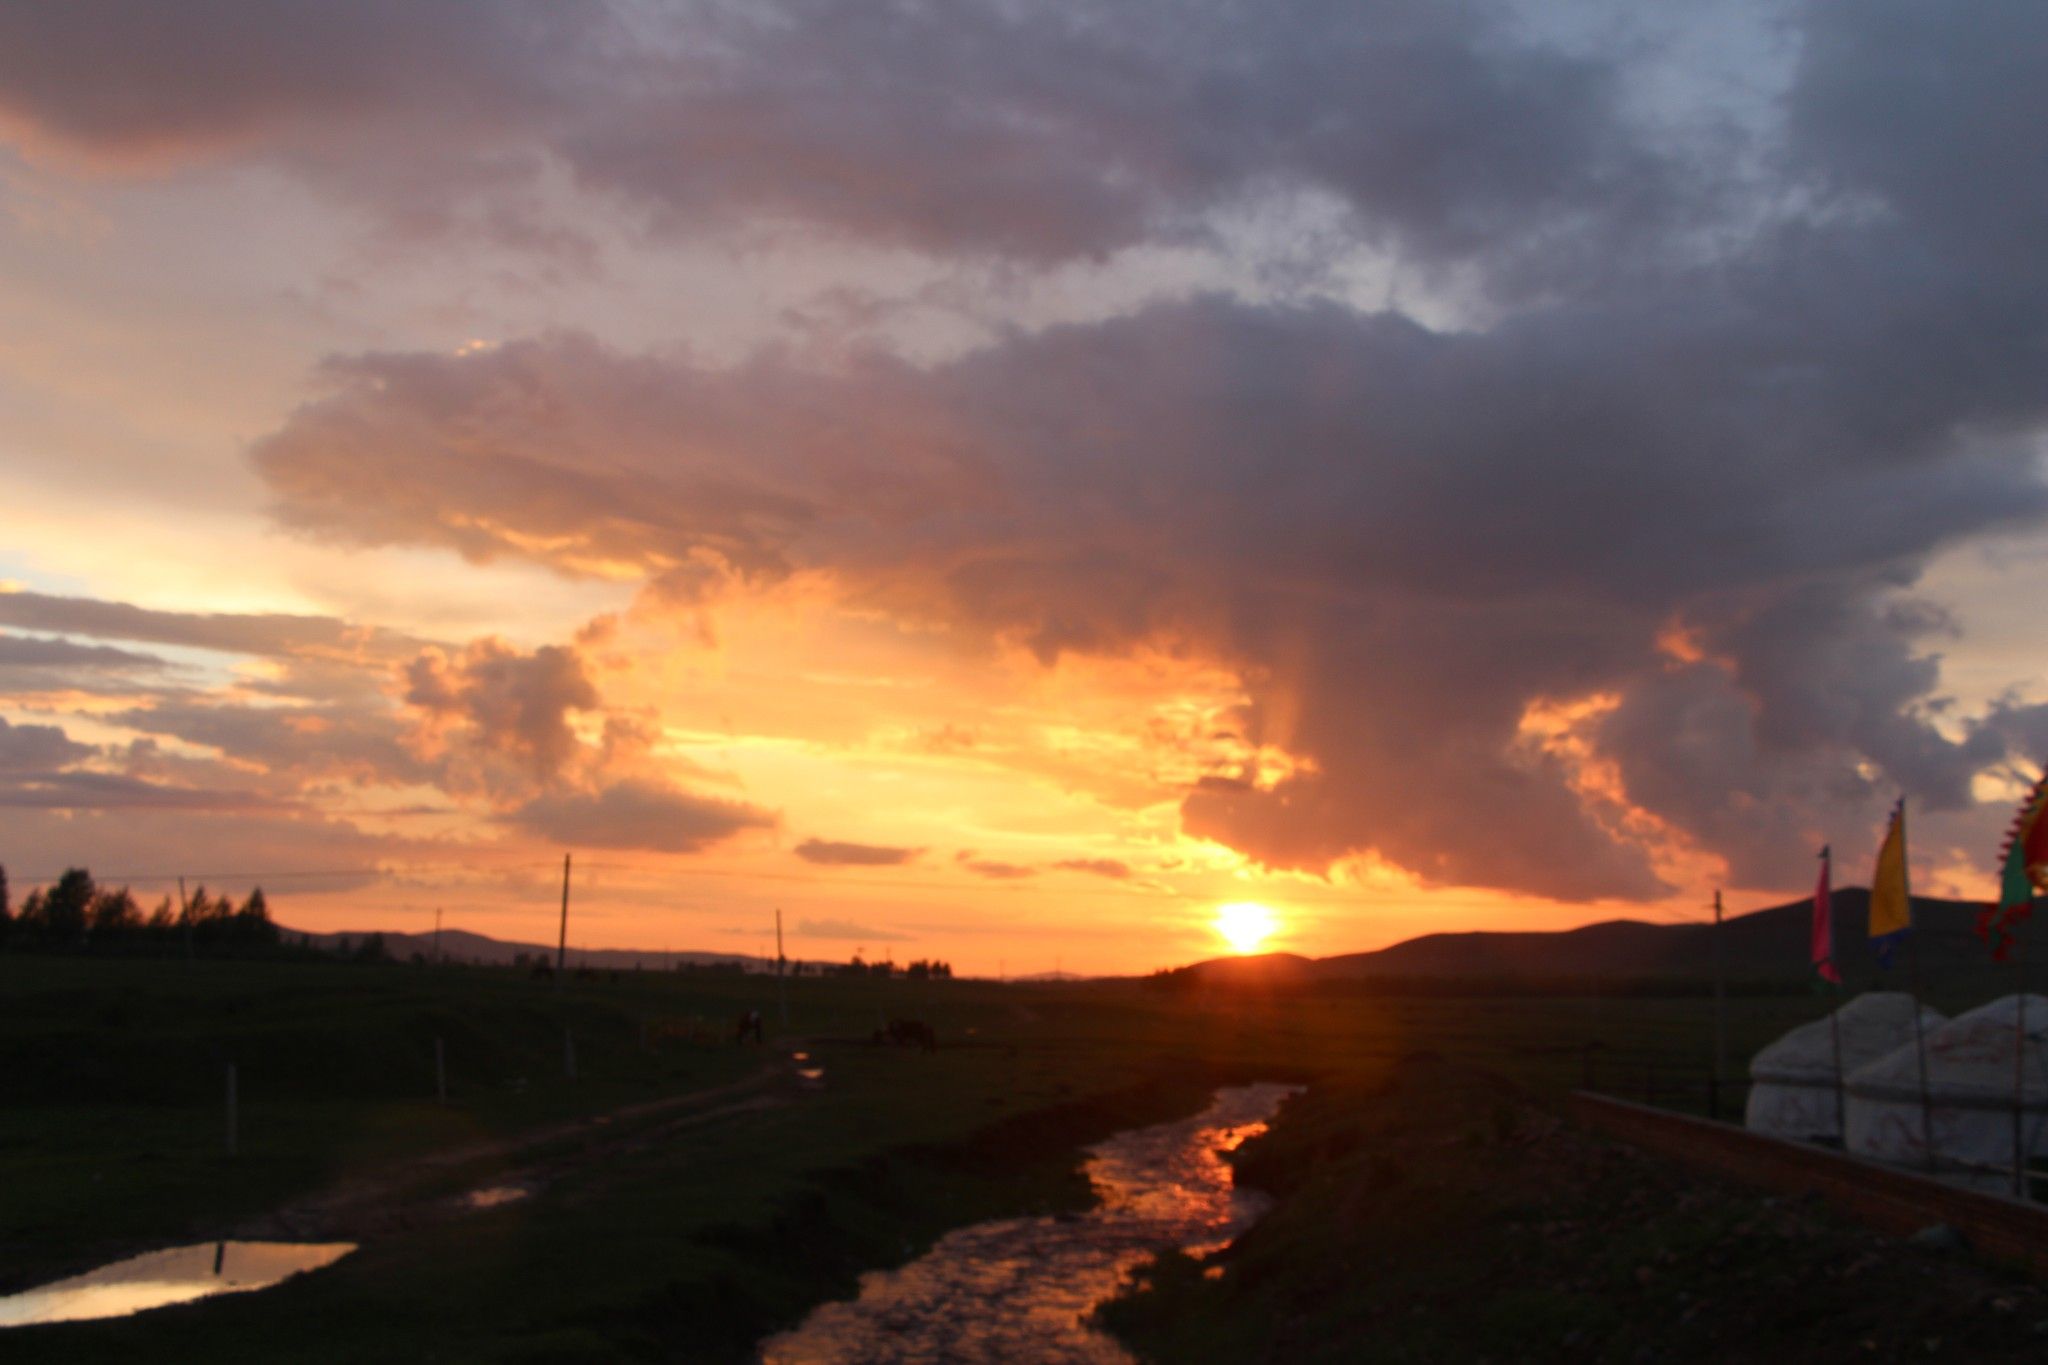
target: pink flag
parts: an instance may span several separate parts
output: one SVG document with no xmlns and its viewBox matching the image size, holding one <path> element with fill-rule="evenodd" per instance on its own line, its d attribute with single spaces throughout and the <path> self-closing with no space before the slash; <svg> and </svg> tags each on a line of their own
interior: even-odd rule
<svg viewBox="0 0 2048 1365">
<path fill-rule="evenodd" d="M 1830 852 L 1825 845 L 1820 853 L 1820 871 L 1815 895 L 1811 942 L 1811 956 L 1814 967 L 1823 980 L 1840 985 L 1841 976 L 1833 960 L 1833 943 L 1831 901 Z"/>
</svg>

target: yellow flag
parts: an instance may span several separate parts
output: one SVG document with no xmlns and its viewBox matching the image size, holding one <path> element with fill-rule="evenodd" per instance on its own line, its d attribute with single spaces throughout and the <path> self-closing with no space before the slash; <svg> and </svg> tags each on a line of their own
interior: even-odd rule
<svg viewBox="0 0 2048 1365">
<path fill-rule="evenodd" d="M 1872 880 L 1868 933 L 1872 940 L 1881 940 L 1911 928 L 1911 911 L 1908 884 L 1904 806 L 1902 797 L 1893 810 L 1888 831 L 1878 853 Z"/>
</svg>

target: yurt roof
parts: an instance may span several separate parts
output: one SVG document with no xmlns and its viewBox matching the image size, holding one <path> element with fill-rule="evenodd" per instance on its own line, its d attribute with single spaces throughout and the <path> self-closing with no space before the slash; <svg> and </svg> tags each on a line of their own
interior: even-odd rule
<svg viewBox="0 0 2048 1365">
<path fill-rule="evenodd" d="M 1757 1052 L 1750 1065 L 1752 1079 L 1761 1082 L 1834 1084 L 1835 1077 L 1835 1030 L 1839 1026 L 1842 1072 L 1850 1075 L 1913 1041 L 1915 1000 L 1908 993 L 1871 991 L 1859 994 L 1830 1015 L 1795 1028 Z M 1918 1007 L 1923 1031 L 1930 1037 L 1948 1021 L 1938 1012 L 1923 1005 Z M 2048 1026 L 2048 1013 L 2043 1014 L 2043 1023 Z"/>
<path fill-rule="evenodd" d="M 2048 996 L 2005 996 L 1946 1022 L 1926 1035 L 1926 1070 L 1929 1095 L 1939 1103 L 1995 1108 L 2010 1106 L 2014 1090 L 2016 1029 L 2024 1000 L 2025 1047 L 2022 1074 L 2025 1097 L 2031 1106 L 2048 1100 Z M 1917 1098 L 1921 1064 L 1917 1049 L 1908 1045 L 1851 1072 L 1847 1086 L 1853 1094 Z"/>
</svg>

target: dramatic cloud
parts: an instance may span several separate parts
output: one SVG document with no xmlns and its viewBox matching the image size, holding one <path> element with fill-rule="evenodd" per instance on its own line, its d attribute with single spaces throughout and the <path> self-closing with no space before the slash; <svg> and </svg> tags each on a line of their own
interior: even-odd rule
<svg viewBox="0 0 2048 1365">
<path fill-rule="evenodd" d="M 1103 255 L 1125 245 L 1200 232 L 1205 215 L 1296 194 L 1323 196 L 1356 217 L 1360 230 L 1427 260 L 1607 236 L 1600 224 L 1664 216 L 1701 171 L 1678 172 L 1621 118 L 1613 67 L 1531 42 L 1511 8 L 1484 0 L 1289 0 L 1189 8 L 1162 0 L 1024 7 L 983 0 L 937 7 L 844 0 L 674 5 L 491 3 L 151 7 L 126 0 L 0 13 L 0 124 L 26 145 L 115 167 L 231 153 L 265 158 L 418 224 L 469 216 L 505 235 L 555 242 L 562 230 L 531 220 L 535 181 L 549 164 L 671 231 L 788 221 L 938 253 L 992 253 L 1038 261 Z"/>
<path fill-rule="evenodd" d="M 1998 735 L 2022 765 L 2022 772 L 2031 775 L 2048 768 L 2048 702 L 2032 704 L 2017 704 L 2008 700 L 1995 705 L 1983 722 L 1983 727 Z"/>
<path fill-rule="evenodd" d="M 1037 869 L 1024 865 L 977 857 L 966 851 L 956 856 L 956 865 L 977 876 L 992 880 L 1003 881 L 1027 879 L 1036 875 Z"/>
<path fill-rule="evenodd" d="M 550 56 L 566 57 L 590 30 L 596 7 L 571 0 L 523 3 L 516 0 L 450 0 L 423 10 L 397 0 L 373 0 L 341 7 L 291 0 L 252 8 L 229 0 L 198 0 L 169 11 L 131 0 L 89 0 L 60 10 L 6 9 L 0 20 L 0 107 L 29 135 L 115 162 L 140 162 L 289 139 L 308 150 L 335 135 L 321 125 L 372 125 L 363 132 L 390 131 L 408 115 L 429 118 L 446 132 L 476 135 L 546 98 L 544 68 Z"/>
<path fill-rule="evenodd" d="M 168 737 L 213 749 L 232 761 L 257 765 L 269 772 L 313 779 L 343 778 L 362 784 L 403 784 L 433 781 L 438 770 L 407 742 L 408 726 L 390 705 L 261 706 L 175 697 L 159 699 L 146 707 L 112 713 L 107 719 L 142 734 Z"/>
<path fill-rule="evenodd" d="M 278 806 L 279 802 L 260 794 L 243 791 L 173 787 L 120 774 L 75 770 L 51 773 L 9 774 L 0 779 L 0 806 L 63 810 L 111 810 L 137 808 L 226 811 Z"/>
<path fill-rule="evenodd" d="M 164 661 L 156 656 L 105 646 L 88 646 L 61 639 L 0 635 L 0 670 L 25 672 L 46 670 L 54 673 L 148 671 L 164 668 Z"/>
<path fill-rule="evenodd" d="M 439 649 L 425 651 L 406 668 L 404 700 L 424 716 L 422 742 L 429 752 L 469 758 L 475 779 L 486 788 L 501 788 L 506 782 L 501 769 L 508 765 L 524 778 L 544 785 L 554 782 L 583 751 L 570 723 L 572 713 L 596 711 L 601 703 L 580 656 L 568 646 L 545 646 L 525 655 L 498 639 L 483 639 L 452 655 Z"/>
<path fill-rule="evenodd" d="M 1116 880 L 1126 880 L 1134 875 L 1130 865 L 1119 860 L 1103 858 L 1059 860 L 1052 865 L 1058 869 L 1084 873 Z"/>
<path fill-rule="evenodd" d="M 737 802 L 701 796 L 661 783 L 628 778 L 591 793 L 573 792 L 539 796 L 516 810 L 510 818 L 515 825 L 535 835 L 569 846 L 679 853 L 695 853 L 747 831 L 773 829 L 780 819 L 774 812 Z"/>
<path fill-rule="evenodd" d="M 59 726 L 12 724 L 0 717 L 0 806 L 16 809 L 78 811 L 149 809 L 224 811 L 276 808 L 291 804 L 259 793 L 211 786 L 169 784 L 135 772 L 114 772 L 83 766 L 100 756 L 98 750 L 72 740 Z"/>
<path fill-rule="evenodd" d="M 810 249 L 905 248 L 974 299 L 979 342 L 769 346 L 749 356 L 564 330 L 462 347 L 393 325 L 388 349 L 329 358 L 313 395 L 251 450 L 279 523 L 332 550 L 397 546 L 538 564 L 585 583 L 639 583 L 641 612 L 678 619 L 674 648 L 712 650 L 719 604 L 781 592 L 973 657 L 1171 661 L 1229 679 L 1166 771 L 1133 775 L 1130 801 L 1269 868 L 1325 873 L 1355 858 L 1420 880 L 1573 900 L 1666 895 L 1681 860 L 1720 858 L 1738 885 L 1795 883 L 1810 835 L 1906 792 L 1929 813 L 1969 815 L 1985 779 L 2042 752 L 2041 699 L 2024 691 L 1964 713 L 1943 692 L 1957 625 L 1921 597 L 1928 568 L 1957 547 L 2044 524 L 2048 419 L 2048 95 L 2034 73 L 2048 18 L 2014 3 L 1935 13 L 1905 0 L 1745 8 L 1769 55 L 1718 73 L 1644 59 L 1677 18 L 1617 28 L 1608 6 L 1516 7 L 1477 0 L 1039 6 L 779 0 L 760 5 L 137 6 L 97 1 L 0 13 L 0 132 L 47 166 L 256 165 L 425 233 L 466 225 L 532 246 L 595 230 L 620 255 L 732 230 L 774 262 L 795 225 Z M 239 652 L 275 664 L 241 691 L 285 704 L 260 710 L 176 694 L 121 705 L 119 723 L 293 778 L 432 784 L 547 839 L 683 853 L 776 823 L 772 813 L 676 788 L 663 732 L 608 709 L 610 645 L 436 644 L 315 617 L 184 614 L 0 591 L 0 624 L 45 633 Z M 883 842 L 804 841 L 796 855 L 822 865 L 891 865 L 934 836 L 796 816 Z M 1174 284 L 1172 248 L 1242 242 L 1227 294 Z M 1032 877 L 1051 842 L 1020 843 L 942 869 L 999 880 Z M 917 761 L 994 769 L 1022 746 L 931 742 Z M 1061 762 L 1108 767 L 1137 751 L 1059 735 Z M 1094 271 L 1109 288 L 1098 311 L 1055 306 Z M 1043 866 L 1118 879 L 1121 859 L 1073 858 Z M 940 737 L 985 729 L 967 714 L 916 719 Z M 1705 17 L 1697 52 L 1731 39 Z"/>
<path fill-rule="evenodd" d="M 800 919 L 795 928 L 796 935 L 806 938 L 855 942 L 870 942 L 883 943 L 911 941 L 911 936 L 863 925 L 842 919 L 817 918 Z"/>
<path fill-rule="evenodd" d="M 90 757 L 94 751 L 91 747 L 72 741 L 61 727 L 36 724 L 12 724 L 0 717 L 0 772 L 11 774 L 37 770 L 52 770 L 66 767 Z"/>
<path fill-rule="evenodd" d="M 539 340 L 468 358 L 382 356 L 353 363 L 341 393 L 307 409 L 257 453 L 290 518 L 365 540 L 416 539 L 477 551 L 474 527 L 496 527 L 497 549 L 575 566 L 598 547 L 657 566 L 707 556 L 768 580 L 801 566 L 831 570 L 855 597 L 900 613 L 973 623 L 1040 651 L 1115 652 L 1148 641 L 1190 641 L 1244 668 L 1255 693 L 1244 734 L 1312 760 L 1274 790 L 1214 781 L 1189 794 L 1187 826 L 1278 866 L 1314 868 L 1370 850 L 1433 881 L 1509 887 L 1569 898 L 1657 893 L 1644 848 L 1587 805 L 1564 764 L 1518 742 L 1528 705 L 1628 687 L 1657 675 L 1660 633 L 1675 619 L 1742 608 L 1713 634 L 1765 748 L 1815 754 L 1839 776 L 1868 760 L 1935 801 L 1954 802 L 1989 746 L 1961 750 L 1914 707 L 1932 698 L 1933 662 L 1910 651 L 1919 619 L 1886 605 L 1936 547 L 2048 507 L 2033 463 L 1995 440 L 1944 437 L 1978 410 L 1965 390 L 1871 446 L 1868 405 L 1892 401 L 1916 341 L 1858 361 L 1756 296 L 1677 292 L 1662 297 L 1544 310 L 1484 333 L 1435 333 L 1394 315 L 1202 301 L 1014 340 L 929 371 L 874 357 L 823 375 L 767 359 L 732 373 L 614 355 L 584 339 Z M 422 520 L 422 509 L 460 509 L 459 525 Z M 1682 831 L 1713 846 L 1708 825 L 1686 820 Z M 1830 677 L 1855 690 L 1827 701 Z"/>
<path fill-rule="evenodd" d="M 424 642 L 379 628 L 354 626 L 332 617 L 282 614 L 199 613 L 156 611 L 119 602 L 0 589 L 0 624 L 37 631 L 206 649 L 231 653 L 275 657 L 300 654 L 341 658 L 395 657 L 398 652 L 418 649 Z"/>
<path fill-rule="evenodd" d="M 925 850 L 918 848 L 883 846 L 809 838 L 798 844 L 793 851 L 797 857 L 814 864 L 846 866 L 893 866 L 905 864 L 917 858 Z"/>
</svg>

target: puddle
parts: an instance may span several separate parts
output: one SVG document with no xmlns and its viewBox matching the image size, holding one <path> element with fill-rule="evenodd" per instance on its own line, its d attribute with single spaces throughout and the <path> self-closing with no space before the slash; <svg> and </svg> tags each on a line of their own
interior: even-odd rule
<svg viewBox="0 0 2048 1365">
<path fill-rule="evenodd" d="M 799 1062 L 806 1062 L 810 1060 L 810 1055 L 804 1051 L 795 1051 L 790 1054 L 793 1060 Z"/>
<path fill-rule="evenodd" d="M 469 1192 L 462 1197 L 464 1207 L 471 1210 L 481 1210 L 497 1207 L 524 1199 L 531 1193 L 528 1189 L 517 1186 L 484 1187 Z"/>
<path fill-rule="evenodd" d="M 1269 1201 L 1256 1191 L 1236 1191 L 1223 1154 L 1265 1129 L 1269 1118 L 1295 1086 L 1264 1084 L 1220 1090 L 1208 1110 L 1189 1119 L 1120 1134 L 1092 1148 L 1085 1168 L 1101 1203 L 1083 1214 L 993 1221 L 958 1230 L 941 1239 L 926 1256 L 896 1270 L 866 1274 L 858 1299 L 821 1306 L 796 1328 L 762 1342 L 759 1358 L 768 1365 L 811 1365 L 817 1363 L 1003 1362 L 1021 1360 L 1124 1365 L 1132 1359 L 1114 1340 L 1084 1324 L 1091 1309 L 1116 1294 L 1128 1274 L 1158 1250 L 1176 1246 L 1196 1255 L 1223 1248 L 1264 1213 Z"/>
<path fill-rule="evenodd" d="M 356 1249 L 353 1243 L 310 1244 L 228 1241 L 173 1248 L 133 1257 L 72 1278 L 0 1298 L 0 1327 L 129 1316 L 153 1308 L 224 1294 L 252 1291 L 272 1286 L 296 1274 L 330 1265 Z"/>
</svg>

